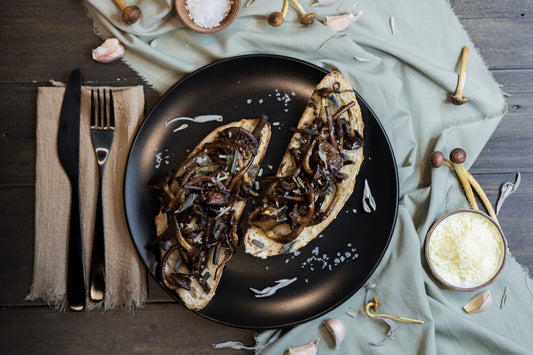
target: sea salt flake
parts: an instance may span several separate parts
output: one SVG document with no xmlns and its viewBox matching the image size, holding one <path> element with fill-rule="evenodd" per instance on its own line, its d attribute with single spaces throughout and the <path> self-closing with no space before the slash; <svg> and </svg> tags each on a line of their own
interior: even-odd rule
<svg viewBox="0 0 533 355">
<path fill-rule="evenodd" d="M 213 28 L 219 26 L 221 22 L 228 14 L 233 3 L 233 0 L 187 0 L 185 7 L 189 14 L 189 16 L 194 22 L 197 25 L 204 28 Z"/>
</svg>

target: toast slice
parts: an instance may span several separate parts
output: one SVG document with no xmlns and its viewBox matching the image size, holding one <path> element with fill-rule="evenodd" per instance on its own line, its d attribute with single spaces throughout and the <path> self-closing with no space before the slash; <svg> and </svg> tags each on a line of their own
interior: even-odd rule
<svg viewBox="0 0 533 355">
<path fill-rule="evenodd" d="M 297 127 L 292 129 L 294 133 L 275 176 L 263 179 L 271 183 L 264 198 L 249 215 L 248 220 L 250 226 L 247 230 L 244 240 L 246 252 L 255 256 L 263 258 L 295 251 L 303 247 L 320 234 L 335 218 L 353 191 L 357 175 L 364 159 L 363 148 L 363 137 L 364 125 L 359 105 L 352 88 L 345 78 L 339 72 L 335 71 L 325 76 L 316 87 L 300 120 Z"/>
<path fill-rule="evenodd" d="M 161 208 L 155 219 L 157 239 L 154 243 L 161 253 L 158 276 L 159 280 L 164 287 L 175 292 L 189 309 L 200 310 L 204 308 L 214 295 L 222 274 L 224 266 L 234 253 L 237 246 L 237 228 L 247 200 L 258 195 L 254 188 L 254 181 L 259 170 L 259 165 L 267 148 L 271 132 L 266 115 L 259 120 L 243 120 L 227 124 L 216 129 L 204 138 L 175 172 L 169 173 L 153 187 L 160 193 Z"/>
</svg>

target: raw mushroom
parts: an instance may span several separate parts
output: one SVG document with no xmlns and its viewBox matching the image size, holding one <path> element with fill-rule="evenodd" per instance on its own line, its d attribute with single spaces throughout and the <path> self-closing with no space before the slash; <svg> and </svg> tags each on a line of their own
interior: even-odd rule
<svg viewBox="0 0 533 355">
<path fill-rule="evenodd" d="M 311 25 L 315 18 L 315 14 L 311 12 L 308 13 L 297 0 L 291 0 L 293 3 L 297 8 L 301 14 L 301 16 L 300 23 L 304 25 Z"/>
<path fill-rule="evenodd" d="M 115 0 L 116 4 L 123 10 L 122 17 L 123 22 L 129 25 L 130 25 L 136 22 L 141 16 L 141 11 L 139 7 L 137 6 L 127 6 L 124 2 L 123 0 Z"/>
<path fill-rule="evenodd" d="M 456 172 L 463 186 L 466 195 L 469 202 L 474 210 L 479 210 L 479 208 L 473 194 L 472 188 L 470 184 L 466 175 L 466 171 L 461 164 L 466 160 L 466 153 L 463 149 L 459 148 L 454 148 L 450 154 L 450 160 L 453 164 Z"/>
<path fill-rule="evenodd" d="M 468 182 L 471 186 L 478 194 L 488 212 L 491 217 L 497 221 L 497 217 L 495 212 L 488 198 L 483 190 L 479 184 L 471 174 L 467 170 L 463 168 L 465 174 Z M 431 154 L 430 158 L 430 162 L 433 168 L 437 168 L 442 167 L 440 166 L 445 165 L 453 169 L 457 172 L 456 168 L 456 164 L 450 160 L 444 157 L 441 151 L 436 151 Z M 466 158 L 466 152 L 460 148 L 456 148 L 455 152 L 452 150 L 454 160 L 458 162 L 462 160 L 464 162 Z M 466 196 L 470 203 L 470 199 L 474 199 L 473 194 L 470 198 Z M 458 167 L 461 169 L 462 165 Z M 466 188 L 465 193 L 466 195 Z"/>
<path fill-rule="evenodd" d="M 469 46 L 465 46 L 463 49 L 462 54 L 460 68 L 460 72 L 458 77 L 458 81 L 455 93 L 451 97 L 452 102 L 456 105 L 460 105 L 467 102 L 468 100 L 462 96 L 465 84 L 466 78 L 466 67 L 469 51 Z"/>
<path fill-rule="evenodd" d="M 270 26 L 274 27 L 278 27 L 282 25 L 284 21 L 284 19 L 287 13 L 289 4 L 289 0 L 284 0 L 284 2 L 283 7 L 281 12 L 275 11 L 277 12 L 272 12 L 268 17 L 268 22 Z"/>
</svg>

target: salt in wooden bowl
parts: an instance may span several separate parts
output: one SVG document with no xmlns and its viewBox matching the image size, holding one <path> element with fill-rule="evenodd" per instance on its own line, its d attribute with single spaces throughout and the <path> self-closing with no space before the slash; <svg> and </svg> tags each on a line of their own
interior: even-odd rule
<svg viewBox="0 0 533 355">
<path fill-rule="evenodd" d="M 224 19 L 220 22 L 218 26 L 210 28 L 204 27 L 197 24 L 191 17 L 188 9 L 187 8 L 187 0 L 175 0 L 175 5 L 177 13 L 179 17 L 186 26 L 192 30 L 198 33 L 207 34 L 211 34 L 219 32 L 227 28 L 234 22 L 237 17 L 240 10 L 241 4 L 241 0 L 233 0 L 228 13 Z"/>
</svg>

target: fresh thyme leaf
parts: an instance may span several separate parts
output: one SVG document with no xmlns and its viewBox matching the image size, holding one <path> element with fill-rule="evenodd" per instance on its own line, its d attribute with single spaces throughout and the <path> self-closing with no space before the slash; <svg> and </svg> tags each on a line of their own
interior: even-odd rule
<svg viewBox="0 0 533 355">
<path fill-rule="evenodd" d="M 189 195 L 188 195 L 185 201 L 184 202 L 175 213 L 178 214 L 184 211 L 192 206 L 198 195 L 198 194 L 193 193 Z"/>
</svg>

